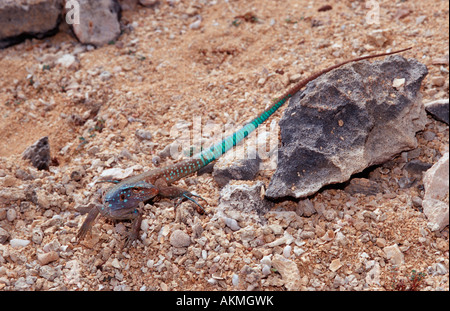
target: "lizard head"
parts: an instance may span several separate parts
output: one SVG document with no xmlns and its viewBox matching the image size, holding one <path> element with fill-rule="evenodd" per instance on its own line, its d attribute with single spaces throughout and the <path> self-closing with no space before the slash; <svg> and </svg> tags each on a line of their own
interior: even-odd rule
<svg viewBox="0 0 450 311">
<path fill-rule="evenodd" d="M 100 213 L 105 216 L 116 219 L 128 219 L 133 218 L 136 213 L 137 215 L 137 208 L 140 202 L 145 202 L 155 197 L 159 193 L 158 188 L 151 184 L 143 181 L 135 183 L 127 183 L 121 182 L 107 190 L 103 197 L 103 204 L 100 209 Z"/>
</svg>

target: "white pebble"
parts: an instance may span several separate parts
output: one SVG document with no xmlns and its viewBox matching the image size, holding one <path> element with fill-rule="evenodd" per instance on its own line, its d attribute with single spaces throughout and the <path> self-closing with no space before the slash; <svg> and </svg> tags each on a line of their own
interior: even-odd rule
<svg viewBox="0 0 450 311">
<path fill-rule="evenodd" d="M 289 245 L 287 245 L 283 250 L 283 255 L 285 258 L 289 258 L 291 254 L 291 249 L 293 248 Z"/>
<path fill-rule="evenodd" d="M 231 229 L 231 230 L 236 231 L 240 229 L 240 227 L 235 219 L 230 218 L 226 217 L 224 217 L 225 224 Z"/>
<path fill-rule="evenodd" d="M 271 262 L 271 258 L 272 254 L 265 256 L 260 260 L 260 263 L 264 265 L 268 265 L 270 267 L 272 263 Z"/>
<path fill-rule="evenodd" d="M 22 247 L 27 246 L 30 242 L 29 240 L 21 239 L 11 239 L 10 241 L 10 245 L 13 247 Z"/>
<path fill-rule="evenodd" d="M 16 218 L 16 213 L 15 209 L 11 208 L 9 209 L 8 209 L 6 214 L 7 220 L 11 222 L 15 220 Z"/>
<path fill-rule="evenodd" d="M 232 279 L 232 283 L 234 287 L 235 285 L 235 287 L 239 285 L 239 276 L 237 274 L 233 274 Z"/>
<path fill-rule="evenodd" d="M 198 20 L 190 24 L 189 27 L 190 29 L 195 30 L 199 29 L 201 24 L 201 19 L 198 19 Z"/>
<path fill-rule="evenodd" d="M 267 274 L 268 276 L 271 272 L 271 270 L 270 266 L 266 265 L 263 265 L 262 272 L 262 274 L 266 276 Z"/>
</svg>

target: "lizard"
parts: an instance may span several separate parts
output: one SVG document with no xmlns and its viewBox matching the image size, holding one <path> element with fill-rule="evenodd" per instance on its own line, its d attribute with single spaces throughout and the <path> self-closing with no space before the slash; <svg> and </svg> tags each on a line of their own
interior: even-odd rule
<svg viewBox="0 0 450 311">
<path fill-rule="evenodd" d="M 132 220 L 131 229 L 128 233 L 124 247 L 131 246 L 133 241 L 137 239 L 138 234 L 142 219 L 142 214 L 139 208 L 139 204 L 158 198 L 178 199 L 174 209 L 184 200 L 190 200 L 196 204 L 198 213 L 204 213 L 203 207 L 192 197 L 201 197 L 179 187 L 171 185 L 176 181 L 193 174 L 210 163 L 216 160 L 223 154 L 238 144 L 279 109 L 289 99 L 298 92 L 310 82 L 322 75 L 346 64 L 363 60 L 395 54 L 411 49 L 410 47 L 405 49 L 390 52 L 358 57 L 342 62 L 319 71 L 300 81 L 272 102 L 270 106 L 251 121 L 235 132 L 211 147 L 204 150 L 193 156 L 172 165 L 147 171 L 135 176 L 128 177 L 112 186 L 103 193 L 102 204 L 95 205 L 89 212 L 77 234 L 77 239 L 82 240 L 90 230 L 99 214 L 107 218 L 115 220 Z"/>
</svg>

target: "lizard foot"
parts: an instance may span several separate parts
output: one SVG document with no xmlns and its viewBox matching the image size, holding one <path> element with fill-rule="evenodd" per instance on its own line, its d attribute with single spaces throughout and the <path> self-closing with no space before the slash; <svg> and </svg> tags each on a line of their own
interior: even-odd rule
<svg viewBox="0 0 450 311">
<path fill-rule="evenodd" d="M 206 200 L 200 196 L 186 191 L 187 192 L 182 193 L 179 198 L 175 205 L 175 209 L 186 199 L 190 200 L 191 201 L 197 205 L 197 212 L 201 214 L 206 214 L 206 212 L 204 208 L 194 199 L 191 197 L 196 197 L 201 199 L 207 203 L 208 204 Z"/>
</svg>

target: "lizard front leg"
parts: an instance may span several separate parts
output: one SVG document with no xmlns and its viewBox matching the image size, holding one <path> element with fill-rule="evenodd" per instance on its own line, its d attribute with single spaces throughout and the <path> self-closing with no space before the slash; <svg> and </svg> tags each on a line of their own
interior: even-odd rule
<svg viewBox="0 0 450 311">
<path fill-rule="evenodd" d="M 99 213 L 97 206 L 94 206 L 89 212 L 87 216 L 79 230 L 76 236 L 77 240 L 79 241 L 84 239 L 86 235 L 91 229 L 95 221 L 95 220 Z"/>
<path fill-rule="evenodd" d="M 140 211 L 139 210 L 135 210 L 137 211 L 136 216 L 133 220 L 132 223 L 131 228 L 129 232 L 124 245 L 124 248 L 127 248 L 131 246 L 133 242 L 133 241 L 137 240 L 138 235 L 142 220 L 142 215 Z"/>
</svg>

